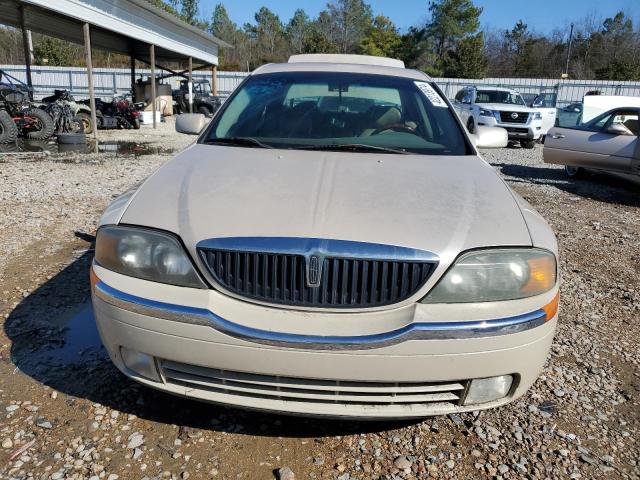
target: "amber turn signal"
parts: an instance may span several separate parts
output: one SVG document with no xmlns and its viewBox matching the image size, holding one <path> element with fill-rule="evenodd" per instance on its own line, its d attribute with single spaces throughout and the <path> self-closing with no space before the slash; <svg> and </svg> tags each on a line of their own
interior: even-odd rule
<svg viewBox="0 0 640 480">
<path fill-rule="evenodd" d="M 559 306 L 559 297 L 561 293 L 557 292 L 553 299 L 549 303 L 542 307 L 545 312 L 546 316 L 545 321 L 549 321 L 557 314 Z"/>
<path fill-rule="evenodd" d="M 95 287 L 95 286 L 100 280 L 98 276 L 96 275 L 94 270 L 93 267 L 90 267 L 90 272 L 89 270 L 90 278 L 90 282 L 91 290 L 93 291 Z"/>
</svg>

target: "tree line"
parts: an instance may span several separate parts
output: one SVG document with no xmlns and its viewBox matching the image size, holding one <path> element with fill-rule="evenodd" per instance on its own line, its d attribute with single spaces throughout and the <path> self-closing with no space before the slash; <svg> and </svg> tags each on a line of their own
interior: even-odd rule
<svg viewBox="0 0 640 480">
<path fill-rule="evenodd" d="M 351 53 L 395 57 L 403 60 L 408 67 L 418 69 L 437 77 L 479 78 L 488 77 L 533 77 L 558 78 L 564 73 L 575 79 L 640 80 L 640 30 L 623 11 L 609 18 L 599 18 L 594 15 L 575 20 L 571 48 L 569 53 L 569 25 L 562 25 L 546 35 L 539 33 L 519 19 L 512 28 L 501 30 L 481 27 L 482 8 L 475 5 L 472 0 L 432 0 L 425 11 L 426 22 L 401 32 L 389 17 L 374 12 L 371 5 L 362 0 L 330 0 L 319 14 L 312 18 L 300 7 L 289 20 L 282 19 L 265 5 L 255 12 L 254 21 L 239 25 L 231 19 L 223 3 L 216 4 L 210 19 L 200 16 L 199 0 L 147 0 L 157 6 L 233 45 L 233 49 L 222 49 L 220 53 L 220 70 L 249 71 L 265 63 L 286 61 L 289 55 L 303 53 Z M 52 65 L 81 65 L 83 60 L 82 48 L 66 42 L 38 35 L 34 39 L 36 62 Z M 0 32 L 0 45 L 11 46 L 0 54 L 0 63 L 21 63 L 21 41 L 17 31 L 3 28 Z M 107 67 L 128 66 L 128 59 L 124 56 L 102 53 L 95 59 L 98 65 Z"/>
</svg>

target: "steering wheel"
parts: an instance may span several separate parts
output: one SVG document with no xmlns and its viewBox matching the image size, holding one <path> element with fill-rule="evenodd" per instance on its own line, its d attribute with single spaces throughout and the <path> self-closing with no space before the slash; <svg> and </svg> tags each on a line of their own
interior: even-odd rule
<svg viewBox="0 0 640 480">
<path fill-rule="evenodd" d="M 416 129 L 404 124 L 390 124 L 392 125 L 387 125 L 379 128 L 373 131 L 370 135 L 377 135 L 385 131 L 391 130 L 398 131 L 404 131 L 408 133 L 415 134 Z"/>
</svg>

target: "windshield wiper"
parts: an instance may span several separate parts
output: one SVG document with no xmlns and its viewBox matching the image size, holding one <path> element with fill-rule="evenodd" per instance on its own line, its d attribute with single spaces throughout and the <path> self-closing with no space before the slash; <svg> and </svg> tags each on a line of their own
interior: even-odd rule
<svg viewBox="0 0 640 480">
<path fill-rule="evenodd" d="M 204 142 L 206 144 L 211 144 L 232 145 L 252 147 L 265 148 L 271 149 L 273 147 L 262 142 L 254 138 L 250 137 L 231 137 L 227 138 L 221 138 L 209 139 Z"/>
<path fill-rule="evenodd" d="M 407 151 L 390 148 L 371 145 L 350 143 L 351 144 L 335 144 L 321 145 L 301 146 L 291 147 L 293 148 L 303 150 L 319 150 L 336 151 L 345 150 L 357 152 L 380 152 L 398 154 L 410 154 Z"/>
</svg>

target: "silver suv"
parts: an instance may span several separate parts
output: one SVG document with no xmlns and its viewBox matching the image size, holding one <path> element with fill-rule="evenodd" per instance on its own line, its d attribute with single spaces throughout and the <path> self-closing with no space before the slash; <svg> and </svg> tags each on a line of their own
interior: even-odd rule
<svg viewBox="0 0 640 480">
<path fill-rule="evenodd" d="M 454 107 L 470 133 L 474 133 L 477 126 L 501 127 L 507 130 L 510 141 L 519 141 L 523 148 L 534 148 L 536 141 L 543 135 L 542 124 L 542 113 L 537 109 L 528 107 L 519 93 L 507 88 L 470 86 L 462 89 L 455 95 Z"/>
</svg>

